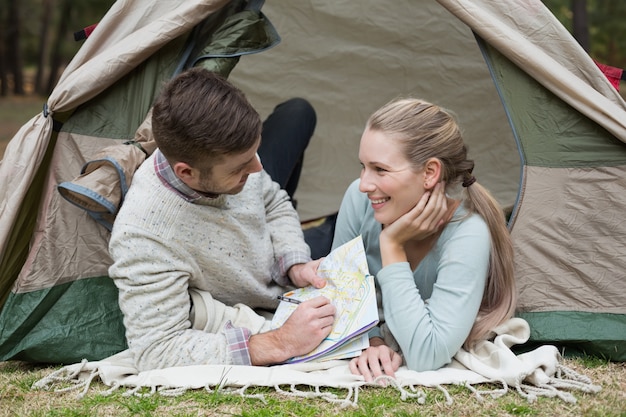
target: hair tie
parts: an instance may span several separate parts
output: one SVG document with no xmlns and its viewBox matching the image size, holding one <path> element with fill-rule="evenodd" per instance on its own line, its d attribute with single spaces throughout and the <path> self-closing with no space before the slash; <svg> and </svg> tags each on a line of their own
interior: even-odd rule
<svg viewBox="0 0 626 417">
<path fill-rule="evenodd" d="M 470 178 L 466 179 L 462 182 L 462 187 L 464 187 L 466 188 L 472 185 L 476 180 L 475 176 L 471 176 Z"/>
</svg>

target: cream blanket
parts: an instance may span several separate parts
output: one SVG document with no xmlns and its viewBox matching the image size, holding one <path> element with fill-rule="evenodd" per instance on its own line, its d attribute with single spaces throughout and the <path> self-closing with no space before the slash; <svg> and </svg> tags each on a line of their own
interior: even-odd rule
<svg viewBox="0 0 626 417">
<path fill-rule="evenodd" d="M 555 346 L 545 345 L 527 353 L 516 355 L 509 349 L 514 345 L 527 342 L 530 332 L 528 324 L 523 319 L 515 318 L 493 330 L 497 334 L 493 340 L 482 342 L 472 351 L 460 350 L 450 365 L 435 371 L 417 372 L 401 367 L 396 374 L 396 378 L 382 377 L 371 383 L 364 382 L 363 378 L 350 373 L 347 360 L 302 363 L 267 367 L 222 365 L 201 365 L 137 372 L 127 350 L 102 360 L 91 362 L 86 361 L 61 368 L 33 384 L 33 388 L 58 391 L 79 390 L 79 396 L 84 396 L 88 391 L 92 381 L 97 377 L 109 388 L 104 394 L 122 388 L 127 389 L 129 395 L 149 388 L 151 392 L 166 395 L 176 395 L 192 389 L 218 390 L 247 396 L 246 391 L 251 386 L 274 387 L 277 392 L 292 396 L 318 397 L 343 405 L 357 405 L 359 387 L 389 385 L 397 388 L 402 399 L 413 397 L 422 403 L 426 396 L 418 387 L 437 387 L 445 393 L 448 403 L 452 403 L 452 399 L 443 386 L 450 384 L 464 385 L 479 397 L 486 394 L 495 397 L 503 395 L 511 388 L 530 401 L 534 401 L 538 396 L 557 397 L 572 404 L 577 400 L 570 391 L 597 392 L 601 389 L 587 378 L 562 365 L 560 355 Z M 347 390 L 345 398 L 319 389 L 325 387 L 342 388 Z M 497 383 L 501 389 L 480 391 L 476 386 L 483 383 Z M 314 391 L 299 391 L 298 386 L 316 387 Z"/>
</svg>

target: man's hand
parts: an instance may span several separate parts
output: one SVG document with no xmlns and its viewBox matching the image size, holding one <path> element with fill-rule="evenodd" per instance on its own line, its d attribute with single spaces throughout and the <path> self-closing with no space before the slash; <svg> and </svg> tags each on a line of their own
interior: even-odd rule
<svg viewBox="0 0 626 417">
<path fill-rule="evenodd" d="M 390 348 L 379 338 L 372 338 L 370 341 L 370 347 L 363 351 L 360 356 L 351 360 L 349 364 L 350 369 L 353 374 L 362 375 L 366 382 L 372 382 L 377 376 L 386 375 L 391 377 L 395 377 L 395 371 L 399 368 L 402 363 L 402 356 Z M 384 380 L 381 384 L 385 385 Z"/>
<path fill-rule="evenodd" d="M 335 320 L 336 309 L 326 297 L 320 296 L 301 303 L 280 328 L 272 331 L 251 336 L 249 343 L 249 351 L 252 365 L 268 365 L 283 362 L 295 356 L 299 356 L 309 353 L 319 345 L 330 333 Z"/>
<path fill-rule="evenodd" d="M 317 275 L 317 269 L 323 258 L 311 261 L 303 264 L 294 264 L 288 271 L 288 275 L 292 283 L 297 287 L 304 287 L 311 285 L 318 289 L 323 288 L 326 284 L 326 280 L 323 278 Z"/>
</svg>

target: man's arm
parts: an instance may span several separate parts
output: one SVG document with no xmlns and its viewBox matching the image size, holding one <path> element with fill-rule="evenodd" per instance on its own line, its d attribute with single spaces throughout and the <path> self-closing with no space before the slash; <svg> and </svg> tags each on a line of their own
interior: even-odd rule
<svg viewBox="0 0 626 417">
<path fill-rule="evenodd" d="M 305 241 L 298 214 L 294 208 L 286 191 L 281 189 L 277 183 L 273 182 L 266 172 L 260 172 L 261 182 L 263 189 L 263 196 L 265 208 L 265 217 L 268 229 L 271 236 L 276 259 L 286 258 L 283 272 L 286 273 L 293 264 L 307 262 L 311 260 L 310 255 L 310 249 Z"/>
<path fill-rule="evenodd" d="M 317 274 L 317 270 L 323 258 L 305 263 L 293 265 L 288 271 L 288 275 L 291 281 L 295 286 L 300 288 L 310 285 L 314 286 L 316 288 L 323 288 L 326 284 L 326 280 Z"/>
<path fill-rule="evenodd" d="M 134 357 L 138 369 L 145 370 L 176 366 L 204 364 L 230 364 L 233 360 L 225 326 L 230 320 L 235 327 L 246 327 L 253 333 L 259 332 L 266 320 L 246 306 L 229 307 L 207 295 L 203 302 L 208 318 L 203 330 L 192 328 L 190 317 L 191 302 L 188 286 L 190 277 L 193 273 L 194 264 L 185 253 L 179 253 L 178 248 L 130 225 L 124 225 L 122 231 L 114 231 L 111 238 L 110 251 L 114 261 L 109 272 L 119 290 L 119 305 L 123 314 L 129 348 Z"/>
<path fill-rule="evenodd" d="M 335 308 L 326 298 L 320 297 L 302 303 L 281 328 L 258 335 L 266 321 L 244 305 L 229 307 L 205 294 L 204 302 L 208 320 L 204 330 L 192 330 L 189 315 L 191 304 L 187 285 L 190 265 L 189 258 L 179 253 L 165 242 L 160 242 L 154 237 L 148 238 L 130 226 L 124 228 L 124 233 L 113 237 L 110 250 L 115 261 L 109 272 L 120 292 L 120 307 L 123 313 L 129 347 L 140 371 L 175 366 L 206 364 L 226 364 L 235 363 L 233 356 L 233 337 L 237 332 L 237 328 L 248 328 L 253 335 L 245 343 L 253 365 L 265 365 L 283 362 L 291 357 L 306 354 L 315 348 L 330 332 L 334 319 Z M 234 329 L 228 325 L 231 321 Z"/>
</svg>

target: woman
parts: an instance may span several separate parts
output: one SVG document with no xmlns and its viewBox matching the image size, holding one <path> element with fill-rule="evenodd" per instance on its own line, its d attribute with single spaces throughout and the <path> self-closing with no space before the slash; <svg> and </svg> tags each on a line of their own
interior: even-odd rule
<svg viewBox="0 0 626 417">
<path fill-rule="evenodd" d="M 370 381 L 381 375 L 393 376 L 404 360 L 408 368 L 420 371 L 437 369 L 449 363 L 458 350 L 490 336 L 491 329 L 510 318 L 514 311 L 516 299 L 513 271 L 513 251 L 503 212 L 488 191 L 478 183 L 472 173 L 474 162 L 467 159 L 467 152 L 458 126 L 453 117 L 442 108 L 419 99 L 399 99 L 385 105 L 370 117 L 360 142 L 359 157 L 362 167 L 360 178 L 350 185 L 340 207 L 333 244 L 333 249 L 361 234 L 364 241 L 370 273 L 374 274 L 382 300 L 381 325 L 370 333 L 370 347 L 350 363 L 351 371 Z M 460 198 L 451 198 L 448 192 L 461 182 L 464 191 Z"/>
</svg>

